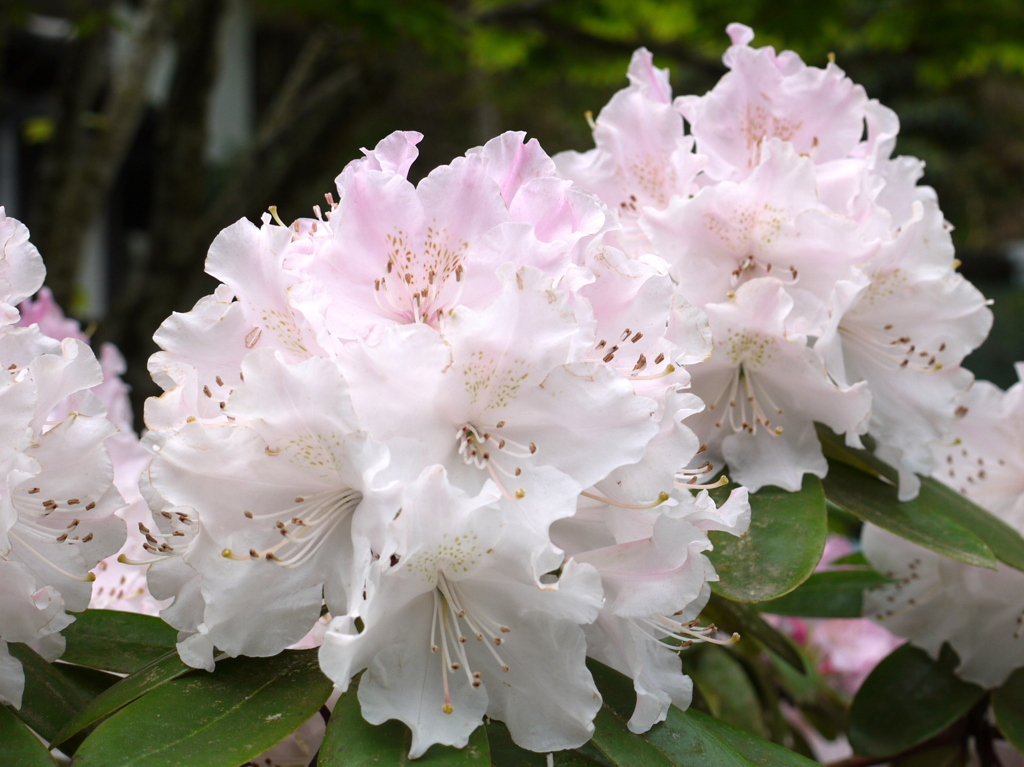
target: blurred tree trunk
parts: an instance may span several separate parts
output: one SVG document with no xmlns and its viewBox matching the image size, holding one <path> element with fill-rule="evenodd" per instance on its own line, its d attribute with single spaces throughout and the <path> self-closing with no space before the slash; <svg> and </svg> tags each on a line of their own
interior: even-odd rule
<svg viewBox="0 0 1024 767">
<path fill-rule="evenodd" d="M 135 17 L 126 55 L 116 70 L 110 73 L 107 95 L 102 111 L 92 120 L 85 119 L 103 84 L 109 47 L 107 33 L 98 33 L 72 44 L 60 98 L 58 128 L 42 173 L 41 186 L 31 221 L 37 246 L 47 259 L 47 282 L 61 305 L 71 307 L 81 259 L 88 235 L 104 209 L 112 187 L 143 116 L 146 103 L 146 90 L 158 52 L 171 26 L 172 0 L 146 0 Z"/>
</svg>

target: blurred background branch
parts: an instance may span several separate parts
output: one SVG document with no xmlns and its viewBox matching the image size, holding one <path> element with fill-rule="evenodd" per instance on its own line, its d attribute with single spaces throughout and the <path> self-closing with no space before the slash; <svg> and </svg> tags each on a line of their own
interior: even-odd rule
<svg viewBox="0 0 1024 767">
<path fill-rule="evenodd" d="M 1024 329 L 1015 321 L 1024 307 L 1024 7 L 1016 0 L 833 0 L 739 0 L 726 6 L 711 0 L 202 0 L 7 0 L 0 9 L 0 204 L 28 223 L 48 265 L 48 283 L 71 313 L 94 324 L 97 339 L 118 343 L 127 358 L 137 405 L 155 390 L 144 370 L 156 326 L 172 311 L 186 311 L 214 286 L 200 268 L 215 233 L 243 215 L 256 220 L 272 204 L 288 219 L 308 214 L 346 163 L 394 129 L 418 130 L 427 135 L 413 177 L 506 129 L 527 130 L 551 152 L 593 145 L 584 113 L 598 108 L 621 86 L 631 51 L 645 44 L 671 72 L 676 93 L 703 93 L 721 76 L 726 23 L 741 20 L 757 31 L 756 44 L 793 48 L 811 64 L 824 65 L 829 53 L 875 97 L 897 110 L 903 123 L 898 150 L 927 160 L 926 182 L 936 187 L 955 234 L 966 274 L 997 300 L 997 333 L 968 363 L 980 375 L 1008 385 L 1014 378 L 1009 362 L 1024 357 Z"/>
</svg>

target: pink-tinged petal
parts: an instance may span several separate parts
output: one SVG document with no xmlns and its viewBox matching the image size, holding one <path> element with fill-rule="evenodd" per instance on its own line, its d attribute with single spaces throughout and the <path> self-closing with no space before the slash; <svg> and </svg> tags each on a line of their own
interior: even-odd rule
<svg viewBox="0 0 1024 767">
<path fill-rule="evenodd" d="M 36 248 L 29 241 L 29 231 L 21 222 L 6 215 L 4 208 L 0 205 L 0 327 L 14 323 L 19 320 L 17 305 L 37 291 L 42 285 L 45 275 L 43 262 Z"/>
<path fill-rule="evenodd" d="M 27 299 L 18 307 L 21 315 L 18 325 L 26 327 L 33 324 L 37 324 L 41 332 L 49 337 L 59 341 L 69 337 L 88 343 L 88 337 L 82 332 L 80 324 L 76 321 L 65 316 L 62 310 L 54 299 L 52 292 L 48 287 L 40 289 L 35 299 Z"/>
<path fill-rule="evenodd" d="M 470 735 L 481 723 L 488 706 L 488 694 L 483 686 L 475 687 L 470 685 L 464 673 L 448 673 L 437 656 L 423 651 L 429 647 L 429 629 L 433 604 L 428 594 L 405 606 L 405 624 L 410 628 L 376 654 L 360 684 L 358 695 L 364 718 L 372 724 L 381 724 L 390 719 L 399 719 L 413 731 L 409 757 L 416 760 L 435 742 L 461 748 L 467 744 Z M 448 677 L 448 695 L 442 683 L 444 674 Z"/>
<path fill-rule="evenodd" d="M 675 198 L 665 211 L 647 210 L 641 218 L 641 225 L 660 255 L 672 265 L 673 274 L 687 298 L 700 307 L 722 300 L 742 282 L 762 276 L 776 276 L 826 302 L 835 282 L 872 255 L 874 248 L 854 221 L 837 216 L 818 201 L 813 162 L 797 155 L 789 145 L 773 140 L 766 145 L 764 161 L 741 183 L 725 182 L 707 187 L 691 199 Z"/>
<path fill-rule="evenodd" d="M 576 555 L 577 560 L 594 566 L 600 572 L 607 600 L 606 609 L 618 616 L 641 618 L 657 614 L 670 614 L 697 598 L 713 569 L 702 553 L 712 548 L 705 533 L 684 520 L 662 516 L 656 521 L 651 537 Z"/>
<path fill-rule="evenodd" d="M 709 156 L 708 174 L 716 179 L 742 178 L 760 163 L 762 146 L 772 137 L 790 142 L 798 153 L 808 155 L 817 163 L 845 157 L 857 146 L 863 132 L 867 98 L 863 88 L 855 84 L 833 63 L 822 69 L 807 66 L 791 51 L 777 55 L 771 47 L 752 49 L 747 45 L 753 38 L 748 27 L 729 27 L 733 43 L 723 59 L 731 70 L 703 97 L 682 97 L 675 102 L 677 107 L 690 124 L 700 152 Z"/>
<path fill-rule="evenodd" d="M 588 645 L 588 655 L 633 679 L 637 702 L 628 724 L 630 732 L 643 733 L 667 717 L 669 705 L 673 704 L 685 710 L 691 704 L 693 684 L 691 679 L 682 673 L 680 656 L 670 646 L 654 641 L 631 622 L 607 615 L 585 629 Z"/>
<path fill-rule="evenodd" d="M 474 642 L 467 646 L 475 665 L 490 671 L 485 682 L 490 699 L 486 715 L 504 722 L 518 745 L 531 750 L 545 752 L 577 747 L 588 741 L 594 733 L 593 719 L 601 705 L 601 697 L 585 666 L 586 644 L 583 632 L 576 623 L 534 612 L 523 615 L 510 624 L 513 628 L 501 645 L 501 654 L 510 671 L 494 670 L 488 654 Z"/>
<path fill-rule="evenodd" d="M 167 430 L 181 425 L 191 417 L 204 421 L 223 421 L 225 416 L 219 403 L 227 401 L 231 391 L 240 381 L 241 362 L 251 347 L 261 346 L 262 332 L 254 332 L 239 302 L 233 302 L 231 291 L 222 285 L 215 294 L 200 299 L 190 313 L 173 313 L 156 332 L 154 340 L 164 350 L 153 355 L 148 364 L 150 375 L 165 392 L 161 397 L 147 399 L 145 406 L 145 422 L 151 430 Z"/>
<path fill-rule="evenodd" d="M 298 282 L 298 277 L 290 274 L 283 267 L 287 249 L 294 232 L 290 229 L 272 224 L 267 216 L 259 229 L 244 218 L 221 231 L 210 247 L 206 263 L 206 271 L 229 287 L 237 298 L 249 325 L 244 336 L 246 348 L 251 348 L 258 342 L 281 351 L 292 360 L 302 360 L 322 353 L 317 343 L 315 330 L 299 312 L 295 311 L 289 299 L 289 289 Z M 249 342 L 257 332 L 260 337 Z"/>
<path fill-rule="evenodd" d="M 354 162 L 349 168 L 364 167 L 371 170 L 384 171 L 405 177 L 409 169 L 418 156 L 418 150 L 417 145 L 423 140 L 423 134 L 415 131 L 395 131 L 377 143 L 373 150 L 362 149 L 365 158 Z M 344 195 L 345 186 L 343 179 L 345 172 L 338 179 L 338 190 Z"/>
<path fill-rule="evenodd" d="M 555 168 L 554 163 L 541 147 L 536 139 L 525 140 L 526 132 L 508 131 L 493 139 L 477 150 L 471 150 L 471 154 L 477 152 L 487 160 L 488 174 L 499 187 L 500 193 L 507 206 L 511 206 L 523 185 L 535 179 L 554 176 Z"/>
</svg>

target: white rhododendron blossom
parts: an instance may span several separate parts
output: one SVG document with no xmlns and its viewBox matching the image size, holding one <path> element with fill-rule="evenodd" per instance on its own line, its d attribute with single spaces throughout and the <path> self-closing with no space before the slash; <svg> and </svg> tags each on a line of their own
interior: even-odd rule
<svg viewBox="0 0 1024 767">
<path fill-rule="evenodd" d="M 710 450 L 700 458 L 727 465 L 732 478 L 753 490 L 768 484 L 799 491 L 805 473 L 824 476 L 828 468 L 813 423 L 824 423 L 856 447 L 865 432 L 874 438 L 878 455 L 900 469 L 900 498 L 912 498 L 920 487 L 915 473 L 929 474 L 935 467 L 931 449 L 951 426 L 959 397 L 974 378 L 959 363 L 985 338 L 992 320 L 981 293 L 956 273 L 949 232 L 931 189 L 917 186 L 923 164 L 913 158 L 891 157 L 899 127 L 895 114 L 868 96 L 833 63 L 822 69 L 805 65 L 796 53 L 749 47 L 754 32 L 739 23 L 727 27 L 733 44 L 723 58 L 730 71 L 704 96 L 681 96 L 672 101 L 668 72 L 654 67 L 649 51 L 638 49 L 628 68 L 629 86 L 614 96 L 596 119 L 593 151 L 556 155 L 558 172 L 597 193 L 615 214 L 622 229 L 607 236 L 636 257 L 665 262 L 681 296 L 708 315 L 716 352 L 709 360 L 689 364 L 693 390 L 708 406 L 690 425 Z"/>
<path fill-rule="evenodd" d="M 999 562 L 995 571 L 953 561 L 871 526 L 864 533 L 864 551 L 874 568 L 897 581 L 865 595 L 865 615 L 937 657 L 944 642 L 948 642 L 959 655 L 958 676 L 987 688 L 999 687 L 1015 669 L 1024 665 L 1024 573 Z M 978 381 L 961 401 L 966 414 L 955 423 L 946 444 L 934 448 L 939 466 L 934 476 L 1004 521 L 1019 532 L 1024 533 L 1024 383 L 1019 382 L 1004 393 L 989 382 Z M 1017 375 L 1024 380 L 1024 364 L 1017 363 Z"/>
<path fill-rule="evenodd" d="M 105 444 L 113 465 L 115 485 L 127 504 L 115 513 L 127 523 L 127 539 L 120 551 L 99 562 L 92 572 L 95 577 L 89 607 L 120 610 L 156 615 L 162 605 L 150 595 L 147 584 L 145 568 L 118 560 L 125 557 L 133 561 L 147 558 L 143 546 L 145 539 L 142 530 L 153 525 L 152 517 L 138 487 L 140 475 L 149 462 L 151 456 L 141 445 L 133 429 L 133 418 L 128 387 L 120 377 L 125 371 L 125 361 L 116 347 L 111 344 L 103 344 L 98 359 L 104 380 L 90 390 L 105 407 L 108 419 L 120 430 L 106 439 Z M 42 288 L 35 299 L 26 300 L 19 306 L 21 326 L 37 325 L 43 334 L 58 341 L 71 337 L 87 344 L 89 340 L 78 322 L 66 317 L 48 289 Z"/>
<path fill-rule="evenodd" d="M 665 717 L 670 700 L 687 706 L 690 689 L 675 652 L 692 641 L 727 641 L 695 620 L 709 593 L 708 529 L 743 533 L 750 511 L 742 488 L 718 510 L 700 482 L 718 469 L 693 458 L 707 449 L 683 421 L 703 409 L 685 366 L 707 358 L 713 348 L 706 314 L 686 301 L 663 258 L 626 249 L 623 229 L 597 196 L 562 178 L 536 141 L 509 132 L 433 171 L 414 187 L 406 178 L 421 135 L 398 131 L 344 169 L 326 210 L 286 227 L 268 215 L 259 229 L 243 220 L 224 230 L 211 247 L 207 270 L 224 282 L 214 294 L 163 323 L 149 368 L 166 393 L 146 405 L 152 463 L 141 483 L 156 523 L 145 531 L 152 594 L 173 600 L 160 615 L 179 631 L 180 657 L 194 666 L 213 668 L 215 649 L 229 654 L 271 655 L 302 639 L 326 610 L 329 619 L 320 652 L 321 666 L 341 690 L 365 668 L 358 695 L 368 721 L 402 720 L 412 728 L 414 758 L 435 743 L 463 746 L 485 715 L 506 723 L 516 743 L 540 752 L 575 747 L 588 741 L 601 700 L 583 660 L 591 653 L 634 677 L 640 702 L 631 727 L 641 732 Z M 645 597 L 624 608 L 613 597 L 631 577 L 620 562 L 645 584 Z M 647 549 L 657 550 L 658 569 L 641 567 Z M 592 525 L 603 528 L 599 537 L 574 532 Z M 672 678 L 652 678 L 665 667 Z"/>
<path fill-rule="evenodd" d="M 50 661 L 63 653 L 64 643 L 58 632 L 75 620 L 68 612 L 84 611 L 89 605 L 94 576 L 89 572 L 99 561 L 119 550 L 125 540 L 125 523 L 112 513 L 125 505 L 114 483 L 114 469 L 105 443 L 119 430 L 106 416 L 104 405 L 90 389 L 103 386 L 103 370 L 87 345 L 76 338 L 51 339 L 37 324 L 15 327 L 20 315 L 15 306 L 40 288 L 44 275 L 41 261 L 22 223 L 6 217 L 0 208 L 0 232 L 4 236 L 0 275 L 0 434 L 0 630 L 0 700 L 20 708 L 25 679 L 20 663 L 9 654 L 8 642 L 26 642 Z"/>
</svg>

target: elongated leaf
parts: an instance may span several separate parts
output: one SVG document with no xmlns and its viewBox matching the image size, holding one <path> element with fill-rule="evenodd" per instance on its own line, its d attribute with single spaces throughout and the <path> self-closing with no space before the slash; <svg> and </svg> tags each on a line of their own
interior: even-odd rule
<svg viewBox="0 0 1024 767">
<path fill-rule="evenodd" d="M 286 651 L 272 658 L 236 658 L 219 662 L 215 673 L 196 672 L 165 683 L 108 718 L 84 741 L 75 756 L 75 767 L 236 767 L 280 742 L 320 709 L 333 687 L 319 669 L 316 650 Z"/>
<path fill-rule="evenodd" d="M 12 642 L 9 646 L 10 653 L 22 663 L 25 675 L 25 687 L 21 709 L 16 712 L 20 718 L 49 742 L 59 729 L 74 717 L 92 698 L 90 691 L 62 673 L 59 667 L 46 661 L 27 645 Z"/>
<path fill-rule="evenodd" d="M 713 532 L 709 536 L 715 548 L 709 555 L 721 580 L 711 586 L 717 592 L 735 601 L 758 602 L 775 598 L 791 591 L 810 576 L 821 557 L 827 535 L 827 516 L 824 492 L 819 478 L 809 474 L 804 476 L 803 489 L 795 494 L 773 487 L 766 487 L 750 496 L 751 514 L 750 530 L 740 538 L 725 533 Z M 727 486 L 716 491 L 715 500 L 722 501 L 733 487 Z"/>
<path fill-rule="evenodd" d="M 0 753 L 5 764 L 21 767 L 55 767 L 55 762 L 48 751 L 44 746 L 28 728 L 8 707 L 0 705 Z"/>
<path fill-rule="evenodd" d="M 489 744 L 491 763 L 492 767 L 548 767 L 545 754 L 525 750 L 514 743 L 506 726 L 501 721 L 491 720 L 485 724 Z M 556 758 L 557 767 L 615 767 L 614 763 L 610 761 L 591 742 L 578 749 L 558 752 Z"/>
<path fill-rule="evenodd" d="M 841 462 L 832 461 L 824 485 L 827 497 L 842 508 L 862 519 L 910 541 L 948 557 L 970 564 L 994 569 L 997 561 L 991 549 L 977 536 L 953 520 L 922 505 L 919 498 L 913 501 L 898 502 L 896 487 L 871 477 Z"/>
<path fill-rule="evenodd" d="M 915 499 L 899 504 L 905 507 L 943 516 L 970 532 L 988 546 L 997 559 L 1019 570 L 1024 570 L 1024 537 L 1015 529 L 954 490 L 932 478 L 922 477 L 920 494 Z M 847 448 L 842 439 L 825 429 L 818 429 L 826 455 L 830 460 L 830 468 L 836 461 L 878 478 L 883 478 L 893 486 L 897 479 L 897 471 L 867 451 Z"/>
<path fill-rule="evenodd" d="M 378 726 L 370 724 L 363 719 L 354 683 L 347 692 L 339 698 L 330 719 L 317 763 L 319 767 L 389 767 L 409 764 L 409 750 L 411 743 L 411 730 L 404 724 L 394 719 Z M 478 727 L 471 736 L 468 745 L 462 749 L 438 745 L 433 746 L 413 764 L 431 767 L 485 767 L 491 763 L 487 732 L 484 727 Z"/>
<path fill-rule="evenodd" d="M 761 711 L 762 708 L 755 689 L 743 665 L 725 649 L 714 645 L 702 645 L 691 648 L 687 653 L 691 662 L 687 664 L 686 669 L 714 716 L 735 726 L 761 737 L 769 736 Z"/>
<path fill-rule="evenodd" d="M 758 610 L 779 615 L 826 618 L 859 618 L 862 614 L 863 593 L 865 589 L 887 582 L 885 577 L 872 570 L 858 569 L 820 572 L 813 575 L 797 589 L 777 599 L 757 604 Z"/>
<path fill-rule="evenodd" d="M 849 734 L 850 743 L 858 753 L 870 756 L 884 756 L 898 753 L 934 737 L 966 714 L 986 694 L 982 688 L 959 679 L 953 671 L 958 662 L 957 654 L 945 644 L 938 660 L 934 660 L 923 650 L 907 643 L 898 648 L 880 662 L 864 682 L 853 701 Z"/>
<path fill-rule="evenodd" d="M 802 673 L 804 669 L 803 661 L 789 640 L 768 623 L 752 608 L 745 604 L 731 601 L 713 593 L 701 616 L 716 624 L 723 632 L 740 634 L 740 642 L 754 640 L 774 652 L 794 668 Z"/>
<path fill-rule="evenodd" d="M 105 718 L 145 694 L 167 682 L 193 670 L 180 660 L 176 651 L 172 650 L 154 662 L 121 680 L 88 703 L 84 708 L 53 737 L 52 743 L 56 746 L 64 743 L 74 735 Z"/>
<path fill-rule="evenodd" d="M 1017 751 L 1024 754 L 1024 668 L 1019 668 L 1012 674 L 1003 685 L 992 693 L 992 708 L 998 725 L 1004 736 Z"/>
<path fill-rule="evenodd" d="M 666 721 L 656 725 L 641 738 L 672 763 L 684 767 L 813 767 L 815 763 L 793 752 L 724 723 L 706 714 L 691 709 L 685 712 L 671 706 Z M 604 699 L 604 710 L 609 711 L 624 723 L 632 712 L 635 699 L 631 680 L 596 662 L 587 661 Z M 645 759 L 648 750 L 637 749 L 632 756 L 625 754 L 620 759 L 612 759 L 617 765 L 643 767 L 649 764 L 663 764 Z M 602 727 L 600 722 L 593 742 L 600 748 L 599 736 Z"/>
<path fill-rule="evenodd" d="M 68 646 L 60 660 L 86 667 L 129 674 L 160 658 L 175 648 L 177 631 L 158 618 L 134 613 L 109 610 L 88 610 L 75 616 L 77 620 L 63 631 Z"/>
<path fill-rule="evenodd" d="M 595 731 L 592 742 L 606 758 L 614 764 L 624 767 L 673 767 L 676 763 L 648 740 L 629 731 L 626 723 L 630 713 L 623 714 L 614 710 L 607 706 L 602 706 L 595 719 Z"/>
</svg>

